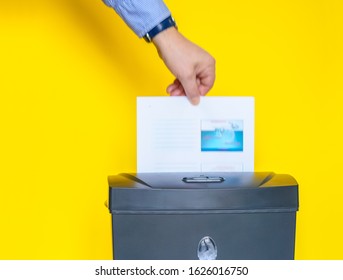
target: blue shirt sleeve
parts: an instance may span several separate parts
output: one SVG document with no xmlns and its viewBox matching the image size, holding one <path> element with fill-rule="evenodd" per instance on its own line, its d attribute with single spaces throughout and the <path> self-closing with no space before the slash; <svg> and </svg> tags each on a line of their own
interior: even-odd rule
<svg viewBox="0 0 343 280">
<path fill-rule="evenodd" d="M 165 19 L 170 16 L 170 11 L 162 0 L 102 0 L 106 5 L 113 8 L 126 23 L 136 34 L 140 38 L 144 36 L 148 32 L 158 24 Z"/>
</svg>

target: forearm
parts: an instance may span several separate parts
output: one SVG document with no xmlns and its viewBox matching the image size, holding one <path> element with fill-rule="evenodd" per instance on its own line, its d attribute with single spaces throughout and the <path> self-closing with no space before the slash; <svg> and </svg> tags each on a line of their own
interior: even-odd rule
<svg viewBox="0 0 343 280">
<path fill-rule="evenodd" d="M 102 0 L 109 6 L 114 8 L 115 10 L 140 38 L 144 36 L 149 42 L 151 39 L 157 49 L 160 56 L 169 70 L 173 73 L 176 78 L 174 82 L 168 86 L 167 91 L 172 96 L 186 95 L 193 104 L 198 104 L 200 100 L 200 96 L 206 95 L 208 91 L 212 88 L 215 78 L 215 61 L 213 57 L 204 50 L 184 37 L 175 27 L 175 22 L 170 17 L 170 12 L 162 0 Z"/>
</svg>

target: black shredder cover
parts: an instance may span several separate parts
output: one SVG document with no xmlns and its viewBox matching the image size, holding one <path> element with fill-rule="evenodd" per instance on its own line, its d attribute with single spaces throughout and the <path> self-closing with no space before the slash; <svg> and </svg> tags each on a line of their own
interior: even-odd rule
<svg viewBox="0 0 343 280">
<path fill-rule="evenodd" d="M 156 212 L 195 212 L 202 211 L 209 212 L 246 211 L 251 212 L 294 211 L 298 211 L 298 185 L 296 181 L 292 176 L 284 174 L 276 174 L 272 172 L 223 172 L 201 173 L 195 172 L 191 173 L 124 173 L 114 176 L 108 176 L 110 190 L 109 195 L 109 210 L 113 213 Z"/>
</svg>

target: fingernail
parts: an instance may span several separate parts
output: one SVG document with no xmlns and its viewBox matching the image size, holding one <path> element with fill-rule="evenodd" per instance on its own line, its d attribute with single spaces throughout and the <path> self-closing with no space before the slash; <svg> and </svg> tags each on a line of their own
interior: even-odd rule
<svg viewBox="0 0 343 280">
<path fill-rule="evenodd" d="M 198 96 L 190 98 L 190 101 L 192 105 L 198 105 L 200 102 L 200 98 L 201 97 Z"/>
</svg>

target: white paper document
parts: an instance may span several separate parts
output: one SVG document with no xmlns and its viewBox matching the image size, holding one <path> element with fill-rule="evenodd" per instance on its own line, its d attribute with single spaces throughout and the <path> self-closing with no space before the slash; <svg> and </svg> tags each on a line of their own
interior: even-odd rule
<svg viewBox="0 0 343 280">
<path fill-rule="evenodd" d="M 195 106 L 190 104 L 186 97 L 137 97 L 137 172 L 229 172 L 254 171 L 254 97 L 202 97 L 199 105 Z"/>
</svg>

